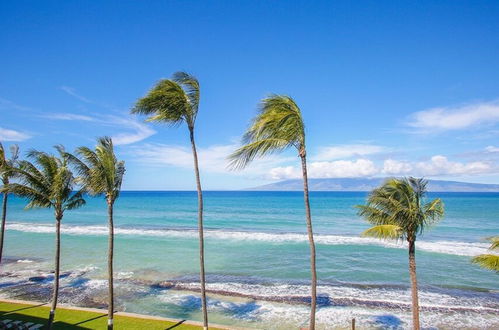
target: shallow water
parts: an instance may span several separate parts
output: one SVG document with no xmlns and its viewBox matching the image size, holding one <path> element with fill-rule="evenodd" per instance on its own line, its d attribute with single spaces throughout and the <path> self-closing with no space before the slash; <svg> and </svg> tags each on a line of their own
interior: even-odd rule
<svg viewBox="0 0 499 330">
<path fill-rule="evenodd" d="M 307 300 L 309 277 L 308 245 L 304 220 L 303 195 L 299 192 L 205 192 L 206 259 L 210 320 L 214 322 L 259 328 L 277 328 L 288 329 L 306 325 L 308 314 Z M 357 215 L 353 206 L 364 201 L 366 194 L 349 192 L 312 192 L 311 197 L 314 230 L 316 234 L 320 308 L 317 315 L 319 328 L 347 327 L 353 317 L 361 328 L 410 328 L 410 295 L 406 245 L 358 237 L 367 226 Z M 195 192 L 123 192 L 116 205 L 115 216 L 116 233 L 115 258 L 117 305 L 122 310 L 178 318 L 201 319 L 198 283 L 197 201 Z M 446 205 L 446 218 L 417 241 L 417 264 L 420 287 L 421 319 L 424 327 L 457 328 L 499 328 L 499 276 L 470 264 L 470 257 L 487 251 L 488 244 L 482 239 L 499 233 L 499 193 L 442 193 L 429 195 L 441 197 Z M 77 210 L 67 212 L 63 220 L 62 255 L 62 270 L 68 272 L 62 281 L 61 301 L 86 306 L 106 306 L 106 261 L 107 235 L 105 202 L 99 198 L 89 198 L 87 205 Z M 16 198 L 10 198 L 5 254 L 12 261 L 3 265 L 0 292 L 3 297 L 39 299 L 49 299 L 51 279 L 44 279 L 52 269 L 54 240 L 53 214 L 51 210 L 21 210 L 25 202 Z"/>
</svg>

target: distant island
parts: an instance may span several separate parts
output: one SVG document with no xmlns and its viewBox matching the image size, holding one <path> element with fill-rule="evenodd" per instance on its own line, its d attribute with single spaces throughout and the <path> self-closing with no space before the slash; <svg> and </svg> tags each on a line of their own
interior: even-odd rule
<svg viewBox="0 0 499 330">
<path fill-rule="evenodd" d="M 309 179 L 309 189 L 312 191 L 369 191 L 381 184 L 387 178 L 326 178 L 324 179 Z M 487 184 L 460 182 L 456 181 L 429 180 L 428 190 L 435 192 L 499 192 L 499 184 Z M 303 181 L 300 179 L 292 179 L 246 189 L 246 190 L 259 191 L 299 191 L 303 190 Z"/>
</svg>

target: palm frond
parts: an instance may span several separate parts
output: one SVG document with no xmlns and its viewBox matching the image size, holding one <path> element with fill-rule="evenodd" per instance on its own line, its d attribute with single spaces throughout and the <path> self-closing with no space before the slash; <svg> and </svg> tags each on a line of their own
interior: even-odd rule
<svg viewBox="0 0 499 330">
<path fill-rule="evenodd" d="M 36 189 L 28 186 L 17 183 L 13 183 L 6 185 L 5 189 L 9 192 L 21 197 L 28 199 L 30 201 L 26 208 L 41 207 L 51 207 L 52 203 L 48 197 L 48 196 Z"/>
<path fill-rule="evenodd" d="M 186 118 L 189 127 L 193 127 L 196 119 L 199 106 L 200 94 L 200 88 L 199 81 L 193 76 L 185 72 L 176 72 L 173 76 L 172 80 L 178 84 L 183 88 L 189 104 L 188 111 L 188 115 Z"/>
<path fill-rule="evenodd" d="M 390 225 L 380 225 L 372 227 L 364 231 L 362 234 L 363 237 L 372 237 L 380 239 L 399 239 L 403 238 L 404 234 L 403 229 L 396 225 Z"/>
<path fill-rule="evenodd" d="M 240 169 L 246 166 L 257 157 L 272 153 L 281 151 L 291 146 L 296 147 L 300 152 L 304 151 L 305 145 L 305 137 L 303 121 L 301 115 L 300 109 L 291 97 L 279 95 L 272 95 L 262 100 L 260 104 L 258 113 L 243 136 L 242 140 L 243 146 L 229 156 L 229 168 L 236 169 Z"/>
<path fill-rule="evenodd" d="M 107 198 L 113 201 L 118 197 L 125 171 L 125 166 L 123 161 L 118 161 L 115 155 L 112 139 L 109 137 L 100 137 L 94 151 L 86 147 L 81 147 L 77 149 L 78 154 L 81 158 L 79 167 L 84 166 L 86 170 L 82 174 L 80 180 L 83 185 L 83 189 L 91 195 L 98 195 L 105 194 Z"/>
<path fill-rule="evenodd" d="M 495 250 L 499 249 L 499 236 L 494 236 L 487 239 L 491 242 L 491 247 L 490 245 L 489 250 Z"/>
<path fill-rule="evenodd" d="M 228 167 L 231 169 L 241 169 L 245 167 L 253 160 L 258 157 L 278 152 L 290 146 L 289 141 L 281 139 L 273 139 L 269 138 L 262 140 L 256 141 L 245 145 L 234 152 L 228 157 L 230 161 Z"/>
<path fill-rule="evenodd" d="M 73 189 L 75 182 L 73 174 L 68 166 L 69 156 L 62 146 L 56 146 L 56 150 L 59 152 L 60 158 L 47 153 L 34 150 L 28 151 L 28 157 L 32 159 L 34 163 L 27 161 L 20 161 L 16 173 L 19 182 L 8 186 L 9 191 L 15 194 L 28 199 L 27 208 L 38 207 L 54 208 L 60 217 L 64 210 L 78 207 L 84 204 L 82 196 L 77 194 L 79 198 L 74 197 Z"/>
<path fill-rule="evenodd" d="M 480 267 L 494 271 L 499 272 L 499 255 L 487 254 L 482 254 L 472 258 L 472 263 L 478 264 Z"/>
<path fill-rule="evenodd" d="M 64 210 L 70 210 L 78 208 L 86 204 L 86 202 L 84 198 L 83 197 L 83 191 L 81 190 L 72 195 L 66 202 L 64 206 Z"/>
<path fill-rule="evenodd" d="M 184 121 L 190 112 L 188 98 L 181 86 L 172 80 L 164 79 L 158 82 L 148 93 L 147 95 L 137 101 L 131 112 L 133 114 L 140 114 L 148 116 L 147 121 L 153 121 L 165 123 L 172 125 L 177 125 Z"/>
<path fill-rule="evenodd" d="M 15 144 L 10 146 L 11 155 L 9 160 L 6 155 L 3 145 L 0 142 L 0 178 L 4 184 L 8 184 L 10 178 L 16 175 L 15 169 L 17 166 L 19 154 L 19 147 Z"/>
</svg>

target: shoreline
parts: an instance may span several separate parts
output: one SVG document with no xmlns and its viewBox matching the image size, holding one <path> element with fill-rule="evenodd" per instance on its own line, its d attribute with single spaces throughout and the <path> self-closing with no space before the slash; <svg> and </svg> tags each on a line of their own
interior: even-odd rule
<svg viewBox="0 0 499 330">
<path fill-rule="evenodd" d="M 203 328 L 203 322 L 181 319 L 170 318 L 150 315 L 136 313 L 124 312 L 115 312 L 114 315 L 139 319 L 161 321 L 183 324 L 184 325 L 199 326 L 197 327 Z M 81 307 L 60 303 L 62 304 L 58 304 L 57 309 L 63 309 L 68 310 L 89 312 L 102 314 L 107 316 L 108 312 L 107 309 L 93 308 L 85 307 Z M 34 306 L 45 306 L 50 307 L 50 302 L 42 302 L 38 301 L 24 300 L 10 299 L 0 298 L 0 302 L 16 304 L 20 304 Z M 213 323 L 209 323 L 209 326 L 219 329 L 226 330 L 248 330 L 248 328 L 236 327 L 230 327 L 223 325 Z"/>
</svg>

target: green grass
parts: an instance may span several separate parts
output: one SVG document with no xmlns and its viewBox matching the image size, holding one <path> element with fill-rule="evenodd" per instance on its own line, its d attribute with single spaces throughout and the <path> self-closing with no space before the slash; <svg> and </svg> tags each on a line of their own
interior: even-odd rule
<svg viewBox="0 0 499 330">
<path fill-rule="evenodd" d="M 107 329 L 107 314 L 69 309 L 61 307 L 56 310 L 54 325 L 53 329 Z M 0 319 L 8 319 L 29 322 L 33 322 L 37 324 L 46 324 L 49 312 L 49 307 L 45 306 L 13 303 L 0 302 Z M 180 324 L 173 322 L 155 320 L 138 318 L 115 315 L 114 320 L 114 328 L 118 329 L 156 330 L 173 329 L 177 330 L 198 329 L 202 327 L 191 325 Z"/>
</svg>

